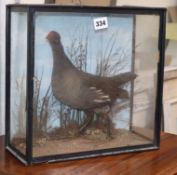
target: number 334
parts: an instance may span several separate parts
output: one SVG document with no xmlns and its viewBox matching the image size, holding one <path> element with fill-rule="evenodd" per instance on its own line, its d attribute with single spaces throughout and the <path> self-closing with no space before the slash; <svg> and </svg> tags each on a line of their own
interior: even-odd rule
<svg viewBox="0 0 177 175">
<path fill-rule="evenodd" d="M 106 25 L 106 21 L 104 20 L 99 20 L 101 21 L 96 21 L 96 27 L 106 26 L 104 25 Z"/>
</svg>

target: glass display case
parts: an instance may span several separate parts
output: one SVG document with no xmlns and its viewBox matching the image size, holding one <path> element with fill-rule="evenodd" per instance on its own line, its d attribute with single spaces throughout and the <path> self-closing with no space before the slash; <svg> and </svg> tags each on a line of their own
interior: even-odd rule
<svg viewBox="0 0 177 175">
<path fill-rule="evenodd" d="M 34 5 L 7 5 L 6 56 L 6 149 L 24 163 L 29 164 L 67 160 L 108 155 L 145 150 L 158 149 L 160 140 L 160 120 L 162 108 L 162 93 L 164 58 L 165 18 L 166 9 L 160 8 L 122 7 L 107 7 Z"/>
</svg>

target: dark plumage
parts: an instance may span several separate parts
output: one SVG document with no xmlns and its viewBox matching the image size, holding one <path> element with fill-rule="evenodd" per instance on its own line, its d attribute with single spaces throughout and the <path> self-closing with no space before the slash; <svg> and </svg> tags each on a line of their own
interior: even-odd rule
<svg viewBox="0 0 177 175">
<path fill-rule="evenodd" d="M 136 75 L 132 72 L 122 73 L 118 75 L 110 77 L 102 77 L 95 75 L 90 74 L 77 69 L 72 63 L 67 56 L 64 51 L 61 41 L 60 35 L 56 31 L 52 31 L 48 33 L 47 38 L 49 42 L 52 49 L 53 57 L 53 63 L 52 82 L 51 80 L 53 94 L 58 100 L 67 105 L 71 107 L 76 109 L 83 110 L 89 115 L 91 113 L 99 113 L 97 108 L 101 108 L 107 106 L 111 107 L 111 106 L 115 101 L 117 99 L 125 99 L 129 98 L 128 92 L 122 88 L 124 84 L 135 79 Z"/>
</svg>

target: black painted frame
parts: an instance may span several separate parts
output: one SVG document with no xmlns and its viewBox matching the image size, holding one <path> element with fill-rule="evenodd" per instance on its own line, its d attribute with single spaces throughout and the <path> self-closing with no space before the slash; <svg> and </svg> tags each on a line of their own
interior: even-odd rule
<svg viewBox="0 0 177 175">
<path fill-rule="evenodd" d="M 165 35 L 166 13 L 166 8 L 156 8 L 134 7 L 100 7 L 78 6 L 70 6 L 48 5 L 20 5 L 16 4 L 14 5 L 7 5 L 6 10 L 6 138 L 6 149 L 8 150 L 16 157 L 25 164 L 30 164 L 68 160 L 84 158 L 100 156 L 108 155 L 112 155 L 122 153 L 149 150 L 158 149 L 160 145 L 160 127 L 162 111 L 162 103 L 163 81 L 164 56 L 165 48 Z M 32 153 L 32 145 L 33 105 L 33 86 L 34 64 L 34 32 L 35 28 L 34 23 L 34 18 L 35 12 L 65 12 L 88 13 L 127 14 L 132 14 L 136 15 L 140 14 L 147 15 L 159 15 L 160 19 L 159 24 L 159 57 L 160 57 L 157 69 L 158 69 L 157 90 L 155 115 L 154 140 L 153 144 L 149 144 L 107 149 L 94 151 L 90 151 L 78 153 L 67 154 L 46 156 L 33 158 Z M 11 11 L 23 11 L 27 12 L 27 76 L 27 98 L 26 107 L 27 111 L 26 132 L 26 153 L 25 155 L 18 151 L 14 146 L 10 144 L 10 80 L 10 45 L 11 23 Z"/>
</svg>

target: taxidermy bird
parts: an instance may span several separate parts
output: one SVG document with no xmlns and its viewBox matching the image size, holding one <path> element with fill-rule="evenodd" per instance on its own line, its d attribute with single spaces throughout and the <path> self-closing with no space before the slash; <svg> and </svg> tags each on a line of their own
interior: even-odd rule
<svg viewBox="0 0 177 175">
<path fill-rule="evenodd" d="M 110 137 L 110 118 L 108 113 L 110 113 L 111 107 L 117 99 L 128 99 L 129 97 L 127 90 L 123 89 L 123 85 L 128 82 L 132 81 L 136 78 L 135 74 L 131 72 L 123 73 L 110 77 L 103 77 L 84 72 L 84 71 L 77 69 L 69 59 L 64 50 L 59 33 L 55 31 L 50 31 L 46 37 L 50 44 L 52 50 L 53 56 L 53 68 L 51 80 L 51 84 L 53 93 L 57 100 L 58 100 L 64 104 L 70 106 L 71 108 L 80 110 L 84 111 L 87 116 L 88 121 L 80 128 L 80 132 L 83 131 L 93 118 L 94 114 L 107 119 L 107 133 Z"/>
</svg>

